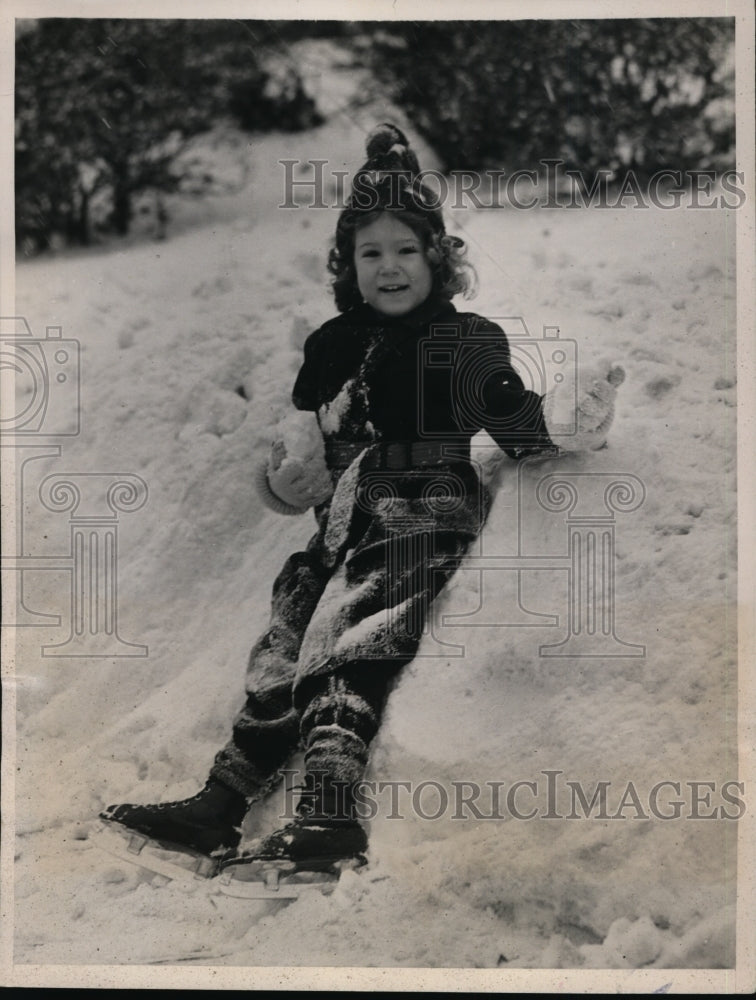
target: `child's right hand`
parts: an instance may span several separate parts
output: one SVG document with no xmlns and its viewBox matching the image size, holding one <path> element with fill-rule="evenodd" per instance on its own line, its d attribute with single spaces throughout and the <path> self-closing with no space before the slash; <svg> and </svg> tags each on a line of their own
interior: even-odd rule
<svg viewBox="0 0 756 1000">
<path fill-rule="evenodd" d="M 277 428 L 277 436 L 273 443 L 269 458 L 258 468 L 256 479 L 258 490 L 264 502 L 275 511 L 288 515 L 304 513 L 307 509 L 328 500 L 333 490 L 331 475 L 326 465 L 322 439 L 315 417 L 312 413 L 297 412 L 286 417 Z"/>
</svg>

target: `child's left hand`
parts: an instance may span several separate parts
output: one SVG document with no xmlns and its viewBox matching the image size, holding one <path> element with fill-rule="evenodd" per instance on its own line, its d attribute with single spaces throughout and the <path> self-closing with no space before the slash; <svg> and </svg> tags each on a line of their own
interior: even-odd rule
<svg viewBox="0 0 756 1000">
<path fill-rule="evenodd" d="M 613 420 L 616 391 L 626 377 L 623 368 L 605 361 L 595 368 L 580 372 L 545 394 L 543 401 L 543 409 L 547 430 L 553 443 L 563 450 L 573 452 L 587 450 L 595 450 L 604 444 Z"/>
</svg>

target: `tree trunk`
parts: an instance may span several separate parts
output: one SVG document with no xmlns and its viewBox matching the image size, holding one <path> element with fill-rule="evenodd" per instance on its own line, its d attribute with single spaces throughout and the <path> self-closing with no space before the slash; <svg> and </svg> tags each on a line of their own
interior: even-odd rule
<svg viewBox="0 0 756 1000">
<path fill-rule="evenodd" d="M 89 199 L 90 197 L 88 192 L 80 188 L 80 201 L 78 215 L 78 238 L 81 245 L 85 246 L 89 246 L 91 241 L 91 236 L 89 214 Z"/>
<path fill-rule="evenodd" d="M 113 206 L 111 214 L 111 219 L 116 232 L 120 235 L 126 235 L 129 231 L 132 215 L 132 209 L 131 190 L 126 169 L 115 167 L 114 172 Z"/>
</svg>

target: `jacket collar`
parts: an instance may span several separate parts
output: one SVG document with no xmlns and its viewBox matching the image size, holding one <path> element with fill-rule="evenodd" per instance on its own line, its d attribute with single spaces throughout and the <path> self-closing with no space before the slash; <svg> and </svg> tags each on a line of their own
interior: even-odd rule
<svg viewBox="0 0 756 1000">
<path fill-rule="evenodd" d="M 355 319 L 359 318 L 359 323 L 367 326 L 384 328 L 388 330 L 396 330 L 396 335 L 400 338 L 427 326 L 430 322 L 442 315 L 452 315 L 456 313 L 456 308 L 449 299 L 436 295 L 430 295 L 420 306 L 408 313 L 397 317 L 388 316 L 374 309 L 365 302 L 355 310 Z"/>
</svg>

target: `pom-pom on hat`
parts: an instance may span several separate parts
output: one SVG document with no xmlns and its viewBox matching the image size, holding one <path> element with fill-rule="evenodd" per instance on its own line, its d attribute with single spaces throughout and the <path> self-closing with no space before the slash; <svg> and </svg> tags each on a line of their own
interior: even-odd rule
<svg viewBox="0 0 756 1000">
<path fill-rule="evenodd" d="M 337 306 L 342 312 L 362 302 L 353 261 L 356 231 L 374 220 L 383 211 L 395 212 L 424 242 L 426 251 L 434 271 L 434 294 L 448 298 L 459 292 L 469 293 L 474 285 L 474 270 L 463 260 L 464 242 L 457 237 L 446 233 L 440 198 L 424 184 L 417 157 L 403 132 L 392 123 L 382 123 L 371 132 L 366 141 L 367 159 L 354 176 L 351 193 L 339 215 L 334 242 L 328 256 L 328 270 L 334 276 L 332 286 Z"/>
<path fill-rule="evenodd" d="M 347 202 L 346 213 L 355 212 L 369 213 L 382 210 L 413 211 L 424 215 L 434 231 L 439 234 L 446 233 L 439 198 L 423 184 L 418 159 L 403 132 L 392 123 L 381 123 L 369 135 L 366 142 L 367 159 L 355 175 L 350 196 Z"/>
<path fill-rule="evenodd" d="M 402 131 L 390 123 L 383 123 L 376 126 L 367 138 L 366 145 L 367 161 L 361 170 L 374 169 L 380 170 L 395 169 L 406 171 L 415 176 L 420 173 L 419 163 L 414 151 L 410 149 L 408 141 Z M 398 166 L 388 167 L 390 163 Z"/>
</svg>

